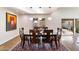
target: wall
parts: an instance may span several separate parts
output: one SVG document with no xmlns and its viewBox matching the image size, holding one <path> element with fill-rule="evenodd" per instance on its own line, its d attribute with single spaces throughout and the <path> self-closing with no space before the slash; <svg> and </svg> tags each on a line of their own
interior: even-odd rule
<svg viewBox="0 0 79 59">
<path fill-rule="evenodd" d="M 18 29 L 19 25 L 18 22 L 19 18 L 18 20 L 18 15 L 11 11 L 5 8 L 1 8 L 0 6 L 0 44 L 2 44 L 11 39 L 17 36 L 18 36 Z M 7 12 L 17 15 L 17 29 L 16 30 L 8 31 L 6 33 L 6 12 Z"/>
<path fill-rule="evenodd" d="M 32 29 L 33 27 L 33 21 L 29 19 L 32 18 L 46 18 L 47 20 L 48 15 L 20 15 L 20 22 L 19 22 L 21 27 L 24 27 L 25 31 L 23 32 L 28 33 L 29 33 L 29 29 Z"/>
<path fill-rule="evenodd" d="M 76 18 L 79 19 L 79 8 L 77 7 L 63 7 L 59 8 L 50 15 L 52 19 L 51 21 L 47 20 L 46 23 L 46 24 L 49 28 L 54 30 L 54 33 L 56 33 L 57 26 L 58 27 L 62 28 L 61 27 L 61 19 L 66 18 L 74 18 L 72 19 Z"/>
</svg>

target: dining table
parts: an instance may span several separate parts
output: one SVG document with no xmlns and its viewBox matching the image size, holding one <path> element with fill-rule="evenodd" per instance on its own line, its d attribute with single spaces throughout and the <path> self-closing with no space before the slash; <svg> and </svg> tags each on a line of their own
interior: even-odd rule
<svg viewBox="0 0 79 59">
<path fill-rule="evenodd" d="M 49 36 L 47 35 L 42 34 L 40 35 L 36 35 L 36 37 L 40 37 L 40 42 L 42 46 L 43 41 L 42 43 L 43 37 Z M 55 45 L 56 43 L 56 49 L 57 47 L 57 39 L 56 41 L 57 34 L 51 34 L 50 36 L 54 37 Z M 24 34 L 24 37 L 29 37 L 31 40 L 31 36 L 34 36 L 31 34 Z M 29 42 L 30 44 L 30 39 Z"/>
</svg>

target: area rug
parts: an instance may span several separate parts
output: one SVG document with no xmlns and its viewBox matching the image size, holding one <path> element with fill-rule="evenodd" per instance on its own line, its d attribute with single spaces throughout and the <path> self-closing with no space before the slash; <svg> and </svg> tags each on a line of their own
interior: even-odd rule
<svg viewBox="0 0 79 59">
<path fill-rule="evenodd" d="M 34 45 L 34 43 L 30 48 L 27 43 L 26 41 L 23 49 L 20 42 L 16 47 L 15 47 L 10 51 L 68 51 L 68 49 L 61 44 L 60 43 L 60 47 L 57 48 L 59 49 L 54 48 L 54 45 L 51 49 L 51 46 L 48 44 L 44 44 L 44 46 L 43 47 L 39 46 L 39 48 L 37 44 Z"/>
</svg>

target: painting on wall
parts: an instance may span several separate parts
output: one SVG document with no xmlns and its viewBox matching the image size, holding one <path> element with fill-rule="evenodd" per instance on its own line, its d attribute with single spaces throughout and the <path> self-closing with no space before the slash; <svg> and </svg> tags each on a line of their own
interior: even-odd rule
<svg viewBox="0 0 79 59">
<path fill-rule="evenodd" d="M 45 18 L 42 18 L 40 21 L 40 27 L 45 27 Z"/>
<path fill-rule="evenodd" d="M 13 14 L 7 13 L 6 14 L 6 31 L 10 31 L 16 29 L 17 25 L 16 26 L 17 20 L 17 16 Z"/>
<path fill-rule="evenodd" d="M 38 18 L 33 18 L 33 27 L 38 27 Z"/>
</svg>

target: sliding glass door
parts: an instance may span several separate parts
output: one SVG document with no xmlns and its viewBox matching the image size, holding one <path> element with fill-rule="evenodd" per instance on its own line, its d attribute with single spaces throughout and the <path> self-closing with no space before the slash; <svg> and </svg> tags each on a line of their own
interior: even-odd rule
<svg viewBox="0 0 79 59">
<path fill-rule="evenodd" d="M 79 44 L 79 19 L 73 18 L 75 19 L 62 19 L 61 26 L 62 24 L 62 35 L 65 37 L 63 39 L 68 40 L 69 42 L 69 39 L 71 43 L 71 41 L 78 42 Z M 70 38 L 68 38 L 68 37 L 69 37 Z M 66 39 L 66 38 L 67 38 L 67 39 Z"/>
<path fill-rule="evenodd" d="M 75 19 L 75 22 L 76 34 L 79 34 L 79 19 Z"/>
<path fill-rule="evenodd" d="M 79 19 L 75 19 L 75 30 L 76 42 L 78 42 L 79 44 Z"/>
<path fill-rule="evenodd" d="M 62 19 L 62 35 L 73 35 L 74 33 L 74 19 Z"/>
<path fill-rule="evenodd" d="M 73 44 L 74 40 L 73 41 L 74 37 L 74 27 L 75 29 L 74 25 L 75 23 L 74 24 L 74 19 L 70 18 L 66 19 L 68 18 L 64 19 L 63 18 L 61 22 L 62 28 L 62 38 L 61 39 L 63 44 L 69 45 L 67 46 L 69 47 Z"/>
</svg>

